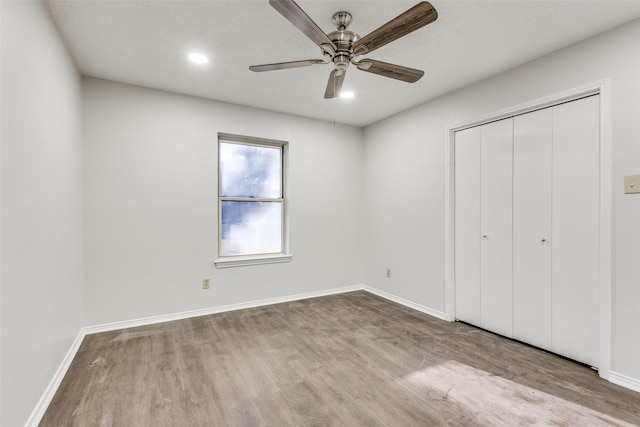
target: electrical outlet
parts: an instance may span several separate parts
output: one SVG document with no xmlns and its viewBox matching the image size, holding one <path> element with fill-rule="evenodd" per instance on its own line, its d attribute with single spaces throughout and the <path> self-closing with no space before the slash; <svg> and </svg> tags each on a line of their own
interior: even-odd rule
<svg viewBox="0 0 640 427">
<path fill-rule="evenodd" d="M 624 188 L 625 194 L 636 194 L 640 193 L 640 175 L 629 175 L 624 177 Z"/>
<path fill-rule="evenodd" d="M 386 276 L 387 278 L 391 278 L 391 270 L 392 269 L 388 268 L 386 270 Z"/>
<path fill-rule="evenodd" d="M 210 279 L 208 278 L 204 278 L 202 282 L 202 288 L 205 289 L 209 289 L 210 287 Z"/>
</svg>

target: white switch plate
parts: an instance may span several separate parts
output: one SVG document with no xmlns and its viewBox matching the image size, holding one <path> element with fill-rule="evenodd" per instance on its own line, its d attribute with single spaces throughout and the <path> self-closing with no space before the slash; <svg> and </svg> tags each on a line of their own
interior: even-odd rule
<svg viewBox="0 0 640 427">
<path fill-rule="evenodd" d="M 625 194 L 636 194 L 640 193 L 640 175 L 629 175 L 624 177 L 624 186 Z"/>
</svg>

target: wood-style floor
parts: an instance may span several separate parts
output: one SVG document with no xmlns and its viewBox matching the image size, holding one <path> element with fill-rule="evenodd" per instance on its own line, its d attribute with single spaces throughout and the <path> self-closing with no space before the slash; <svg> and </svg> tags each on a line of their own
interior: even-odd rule
<svg viewBox="0 0 640 427">
<path fill-rule="evenodd" d="M 568 425 L 579 426 L 640 424 L 640 394 L 601 380 L 591 369 L 461 323 L 448 323 L 361 291 L 219 314 L 87 336 L 42 421 L 40 426 L 361 426 Z"/>
</svg>

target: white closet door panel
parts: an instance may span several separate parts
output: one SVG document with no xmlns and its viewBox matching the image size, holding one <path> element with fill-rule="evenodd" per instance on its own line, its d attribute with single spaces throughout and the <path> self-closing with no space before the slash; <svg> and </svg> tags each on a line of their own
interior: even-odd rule
<svg viewBox="0 0 640 427">
<path fill-rule="evenodd" d="M 460 320 L 480 326 L 480 315 L 480 169 L 480 126 L 456 132 L 455 138 L 455 254 L 455 317 Z"/>
<path fill-rule="evenodd" d="M 552 110 L 550 108 L 514 117 L 513 235 L 513 336 L 517 339 L 545 349 L 551 349 L 551 246 L 553 242 L 551 231 L 552 208 L 551 204 L 552 184 Z"/>
<path fill-rule="evenodd" d="M 552 282 L 553 318 L 552 347 L 553 351 L 593 366 L 598 366 L 599 320 L 599 121 L 599 96 L 593 96 L 553 107 L 553 195 Z"/>
<path fill-rule="evenodd" d="M 508 337 L 512 337 L 512 183 L 513 139 L 513 119 L 510 118 L 481 126 L 481 133 L 481 259 L 481 326 Z"/>
</svg>

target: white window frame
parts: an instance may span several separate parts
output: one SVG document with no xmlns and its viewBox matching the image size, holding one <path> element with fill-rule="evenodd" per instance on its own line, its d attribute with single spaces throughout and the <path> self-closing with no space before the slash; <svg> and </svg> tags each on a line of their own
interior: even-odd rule
<svg viewBox="0 0 640 427">
<path fill-rule="evenodd" d="M 218 175 L 218 198 L 217 202 L 218 208 L 218 258 L 214 262 L 215 268 L 222 268 L 276 263 L 289 262 L 293 258 L 289 252 L 288 231 L 288 209 L 287 186 L 288 152 L 288 142 L 247 136 L 222 133 L 218 133 L 218 159 L 217 163 Z M 221 143 L 232 143 L 242 145 L 249 145 L 281 149 L 281 178 L 282 192 L 280 198 L 222 197 L 221 192 L 221 185 L 220 150 Z M 282 252 L 222 256 L 222 203 L 225 201 L 260 202 L 280 202 L 282 207 L 282 234 L 281 238 L 282 246 Z"/>
</svg>

